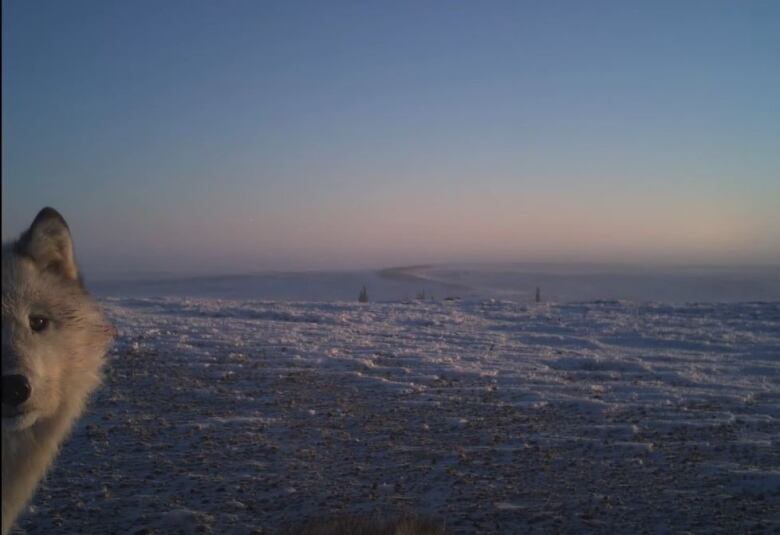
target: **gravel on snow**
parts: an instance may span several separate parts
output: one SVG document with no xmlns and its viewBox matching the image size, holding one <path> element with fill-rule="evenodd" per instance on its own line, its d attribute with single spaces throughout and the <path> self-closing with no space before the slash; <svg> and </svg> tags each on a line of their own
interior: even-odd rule
<svg viewBox="0 0 780 535">
<path fill-rule="evenodd" d="M 393 514 L 410 511 L 445 520 L 448 533 L 555 533 L 778 532 L 780 511 L 780 304 L 667 305 L 608 302 L 538 306 L 506 302 L 282 303 L 173 298 L 103 300 L 120 333 L 106 369 L 106 378 L 19 525 L 30 534 L 272 533 L 308 519 L 341 514 Z"/>
</svg>

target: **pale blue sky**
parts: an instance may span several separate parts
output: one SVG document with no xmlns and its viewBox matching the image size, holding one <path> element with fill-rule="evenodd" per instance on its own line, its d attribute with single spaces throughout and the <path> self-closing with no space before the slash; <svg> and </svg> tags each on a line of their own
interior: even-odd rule
<svg viewBox="0 0 780 535">
<path fill-rule="evenodd" d="M 19 233 L 44 204 L 60 209 L 72 226 L 81 260 L 93 271 L 145 270 L 214 271 L 359 267 L 462 260 L 544 260 L 741 263 L 780 263 L 780 1 L 569 2 L 307 2 L 115 1 L 3 2 L 3 239 Z"/>
</svg>

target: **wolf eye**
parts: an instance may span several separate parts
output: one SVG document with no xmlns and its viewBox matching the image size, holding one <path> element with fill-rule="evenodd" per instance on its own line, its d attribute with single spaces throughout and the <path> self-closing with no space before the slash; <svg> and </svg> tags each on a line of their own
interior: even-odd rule
<svg viewBox="0 0 780 535">
<path fill-rule="evenodd" d="M 30 316 L 29 321 L 31 329 L 35 332 L 39 332 L 44 330 L 48 327 L 49 323 L 49 319 L 41 316 Z"/>
</svg>

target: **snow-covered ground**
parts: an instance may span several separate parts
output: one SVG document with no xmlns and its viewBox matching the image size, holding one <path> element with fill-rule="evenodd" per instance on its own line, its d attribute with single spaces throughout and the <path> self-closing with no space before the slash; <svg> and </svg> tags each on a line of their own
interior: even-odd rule
<svg viewBox="0 0 780 535">
<path fill-rule="evenodd" d="M 98 392 L 21 524 L 28 534 L 85 533 L 269 533 L 309 518 L 337 514 L 412 511 L 446 520 L 448 533 L 598 532 L 641 533 L 773 533 L 780 527 L 780 303 L 659 304 L 618 301 L 540 305 L 487 299 L 393 303 L 292 303 L 173 297 L 160 298 L 112 297 L 103 302 L 121 332 L 109 362 L 105 386 Z"/>
</svg>

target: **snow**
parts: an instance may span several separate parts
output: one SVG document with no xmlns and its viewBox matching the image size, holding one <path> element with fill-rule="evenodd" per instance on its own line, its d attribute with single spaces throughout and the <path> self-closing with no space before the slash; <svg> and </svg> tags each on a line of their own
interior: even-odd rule
<svg viewBox="0 0 780 535">
<path fill-rule="evenodd" d="M 166 296 L 235 299 L 257 299 L 279 301 L 354 301 L 365 284 L 371 301 L 390 301 L 411 300 L 422 294 L 427 297 L 480 300 L 489 298 L 530 303 L 538 286 L 544 301 L 560 302 L 605 300 L 659 301 L 679 303 L 692 302 L 780 301 L 780 271 L 777 266 L 708 267 L 704 266 L 675 267 L 661 266 L 642 267 L 604 264 L 453 264 L 445 265 L 399 267 L 377 271 L 335 271 L 271 272 L 243 275 L 173 277 L 140 275 L 88 280 L 91 290 L 101 296 L 148 297 Z"/>
<path fill-rule="evenodd" d="M 392 302 L 282 302 L 207 298 L 117 296 L 101 300 L 121 333 L 110 356 L 105 385 L 96 395 L 20 525 L 28 534 L 85 533 L 268 533 L 313 518 L 344 513 L 357 514 L 414 512 L 446 520 L 448 533 L 597 532 L 771 532 L 780 525 L 780 303 L 665 303 L 613 301 L 532 304 L 515 300 L 487 299 Z"/>
</svg>

